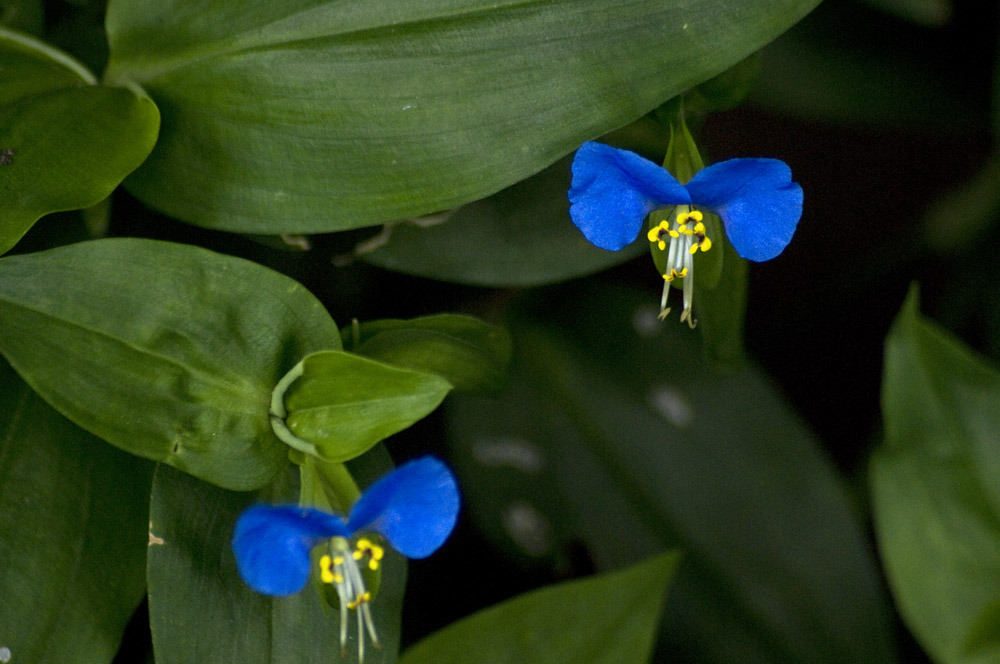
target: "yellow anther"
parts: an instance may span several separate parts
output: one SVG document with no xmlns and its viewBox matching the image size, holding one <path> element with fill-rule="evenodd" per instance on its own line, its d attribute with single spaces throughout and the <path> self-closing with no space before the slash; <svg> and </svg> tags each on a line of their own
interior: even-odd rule
<svg viewBox="0 0 1000 664">
<path fill-rule="evenodd" d="M 353 559 L 357 561 L 361 559 L 363 557 L 364 553 L 360 548 L 354 551 L 352 555 Z"/>
<path fill-rule="evenodd" d="M 692 220 L 696 222 L 700 222 L 703 221 L 703 214 L 697 210 L 692 210 L 694 211 L 681 212 L 677 214 L 676 220 L 678 225 L 683 225 Z"/>
<path fill-rule="evenodd" d="M 337 576 L 331 571 L 332 559 L 329 555 L 323 555 L 320 560 L 320 564 L 321 578 L 323 583 L 330 584 L 337 582 Z"/>
<path fill-rule="evenodd" d="M 699 244 L 699 246 L 702 252 L 708 251 L 712 246 L 712 242 L 709 237 L 704 237 Z"/>
<path fill-rule="evenodd" d="M 694 225 L 694 234 L 699 235 L 703 235 L 706 233 L 706 229 L 704 225 L 700 220 Z"/>
<path fill-rule="evenodd" d="M 344 561 L 344 559 L 342 556 L 338 556 L 334 558 L 332 562 L 334 566 L 339 566 L 343 565 Z"/>
<path fill-rule="evenodd" d="M 669 221 L 663 220 L 656 226 L 650 229 L 647 234 L 647 238 L 649 242 L 657 244 L 658 248 L 662 251 L 666 249 L 666 244 L 662 237 L 664 233 L 670 234 L 669 225 Z"/>
<path fill-rule="evenodd" d="M 371 571 L 375 571 L 378 570 L 380 564 L 378 560 L 373 557 L 368 561 L 368 566 Z"/>
<path fill-rule="evenodd" d="M 369 602 L 371 598 L 371 594 L 368 590 L 366 592 L 357 594 L 353 601 L 347 603 L 347 607 L 350 609 L 356 609 L 361 604 Z"/>
<path fill-rule="evenodd" d="M 664 280 L 669 282 L 675 279 L 682 278 L 686 277 L 688 272 L 687 268 L 682 268 L 681 270 L 671 269 L 669 273 L 663 275 Z"/>
</svg>

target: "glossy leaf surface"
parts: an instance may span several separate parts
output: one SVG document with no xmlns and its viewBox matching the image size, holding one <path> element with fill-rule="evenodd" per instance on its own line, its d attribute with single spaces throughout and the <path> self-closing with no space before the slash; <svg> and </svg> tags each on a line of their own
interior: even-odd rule
<svg viewBox="0 0 1000 664">
<path fill-rule="evenodd" d="M 910 628 L 937 663 L 967 664 L 1000 660 L 1000 491 L 996 479 L 1000 473 L 1000 449 L 997 445 L 997 433 L 1000 429 L 1000 373 L 919 313 L 915 288 L 908 298 L 887 339 L 882 399 L 886 441 L 874 456 L 871 468 L 872 497 L 879 547 L 899 609 Z"/>
<path fill-rule="evenodd" d="M 0 112 L 5 120 L 0 125 L 0 254 L 10 249 L 37 220 L 48 213 L 92 206 L 107 197 L 126 175 L 139 166 L 153 147 L 159 127 L 159 112 L 151 100 L 127 89 L 96 86 L 93 75 L 71 57 L 27 36 L 0 28 Z"/>
<path fill-rule="evenodd" d="M 627 569 L 540 589 L 479 612 L 433 634 L 404 653 L 400 664 L 643 664 L 649 660 L 667 586 L 677 566 L 679 554 L 660 555 Z"/>
<path fill-rule="evenodd" d="M 0 350 L 18 371 L 49 403 L 77 424 L 126 451 L 169 464 L 222 486 L 249 490 L 267 484 L 287 460 L 287 449 L 272 433 L 268 412 L 271 390 L 284 373 L 310 351 L 340 347 L 338 330 L 321 304 L 297 282 L 258 265 L 194 247 L 147 240 L 117 239 L 88 242 L 30 255 L 6 257 L 0 261 Z"/>
<path fill-rule="evenodd" d="M 0 603 L 0 647 L 7 648 L 11 662 L 73 662 L 81 664 L 108 664 L 113 659 L 128 620 L 144 597 L 147 512 L 152 463 L 120 452 L 77 427 L 47 406 L 5 363 L 0 360 L 0 401 L 5 415 L 0 422 L 0 576 L 3 599 Z"/>
<path fill-rule="evenodd" d="M 334 231 L 445 210 L 486 196 L 536 173 L 587 140 L 631 122 L 683 90 L 726 69 L 773 39 L 816 5 L 815 0 L 769 0 L 738 6 L 726 0 L 667 3 L 651 0 L 611 5 L 601 0 L 484 3 L 477 0 L 395 0 L 384 2 L 309 0 L 261 0 L 237 5 L 220 0 L 191 4 L 176 0 L 114 0 L 109 4 L 107 22 L 112 54 L 107 76 L 110 81 L 133 81 L 147 90 L 163 112 L 163 130 L 156 151 L 126 185 L 147 204 L 186 221 L 210 227 L 260 233 Z"/>
</svg>

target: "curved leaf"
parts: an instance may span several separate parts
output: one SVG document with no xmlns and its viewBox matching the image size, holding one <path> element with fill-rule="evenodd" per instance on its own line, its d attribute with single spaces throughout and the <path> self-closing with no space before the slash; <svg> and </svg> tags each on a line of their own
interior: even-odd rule
<svg viewBox="0 0 1000 664">
<path fill-rule="evenodd" d="M 939 664 L 967 664 L 1000 661 L 1000 489 L 997 482 L 1000 466 L 997 433 L 1000 429 L 1000 373 L 919 314 L 917 293 L 913 289 L 887 338 L 882 402 L 885 421 L 885 442 L 873 457 L 870 476 L 875 527 L 887 574 L 903 618 L 921 643 Z"/>
<path fill-rule="evenodd" d="M 190 246 L 146 240 L 118 239 L 83 243 L 30 255 L 0 259 L 0 350 L 30 385 L 58 410 L 84 428 L 126 451 L 163 462 L 228 488 L 252 489 L 269 482 L 287 460 L 287 448 L 273 435 L 268 413 L 271 391 L 283 374 L 305 355 L 320 348 L 340 348 L 339 332 L 322 305 L 298 283 L 256 264 Z"/>
<path fill-rule="evenodd" d="M 536 590 L 474 614 L 428 637 L 404 653 L 400 664 L 643 664 L 649 661 L 665 593 L 679 560 L 678 553 L 666 553 L 626 569 Z"/>
<path fill-rule="evenodd" d="M 198 225 L 256 233 L 333 231 L 439 211 L 486 196 L 537 172 L 587 140 L 635 120 L 667 99 L 739 61 L 781 33 L 817 4 L 816 0 L 763 0 L 747 4 L 721 0 L 666 3 L 656 0 L 611 4 L 601 0 L 502 0 L 394 0 L 381 2 L 313 0 L 233 2 L 210 0 L 194 5 L 178 0 L 112 0 L 106 18 L 112 53 L 107 80 L 136 82 L 149 92 L 164 113 L 161 140 L 149 161 L 126 184 L 147 204 Z"/>
<path fill-rule="evenodd" d="M 145 159 L 155 143 L 159 124 L 158 110 L 151 100 L 128 89 L 95 86 L 92 74 L 68 56 L 31 38 L 0 28 L 0 58 L 5 63 L 0 69 L 0 110 L 5 120 L 0 126 L 0 254 L 9 250 L 37 220 L 48 213 L 92 206 L 107 197 L 121 181 Z"/>
</svg>

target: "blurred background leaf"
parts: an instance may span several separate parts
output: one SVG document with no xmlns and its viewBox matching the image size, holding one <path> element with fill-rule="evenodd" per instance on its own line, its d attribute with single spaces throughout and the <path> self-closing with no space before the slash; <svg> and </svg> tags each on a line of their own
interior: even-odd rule
<svg viewBox="0 0 1000 664">
<path fill-rule="evenodd" d="M 466 504 L 482 532 L 528 566 L 546 560 L 557 566 L 581 557 L 572 550 L 581 544 L 597 569 L 615 568 L 663 548 L 678 547 L 684 556 L 669 598 L 660 647 L 666 660 L 709 662 L 892 662 L 894 651 L 888 604 L 858 518 L 829 460 L 765 377 L 754 366 L 720 374 L 705 364 L 697 335 L 685 326 L 660 323 L 648 293 L 566 286 L 521 307 L 510 324 L 515 343 L 515 369 L 510 388 L 501 400 L 453 396 L 448 409 L 452 453 L 466 488 Z"/>
<path fill-rule="evenodd" d="M 675 552 L 661 555 L 627 569 L 537 590 L 474 614 L 432 635 L 406 651 L 401 659 L 403 664 L 643 664 L 649 660 L 667 586 L 675 570 L 679 557 Z"/>
<path fill-rule="evenodd" d="M 287 447 L 273 435 L 268 412 L 272 390 L 280 378 L 305 355 L 315 350 L 341 347 L 337 327 L 321 304 L 297 282 L 256 264 L 191 246 L 136 239 L 110 239 L 82 243 L 35 254 L 0 259 L 0 350 L 28 383 L 54 407 L 82 427 L 128 452 L 165 462 L 222 486 L 241 489 L 257 488 L 270 481 L 287 460 Z"/>
<path fill-rule="evenodd" d="M 9 651 L 8 662 L 72 662 L 82 664 L 109 664 L 118 650 L 125 627 L 145 593 L 144 569 L 147 543 L 148 498 L 153 464 L 113 449 L 57 414 L 19 378 L 6 362 L 0 361 L 0 400 L 5 415 L 0 424 L 0 584 L 0 646 Z"/>
<path fill-rule="evenodd" d="M 41 0 L 1 0 L 0 5 L 0 24 L 21 32 L 37 36 L 42 32 L 44 20 L 44 14 Z"/>
<path fill-rule="evenodd" d="M 341 658 L 338 613 L 326 606 L 312 583 L 296 595 L 276 599 L 252 592 L 239 577 L 230 543 L 235 522 L 240 512 L 255 501 L 297 502 L 292 480 L 282 474 L 274 485 L 257 494 L 231 492 L 215 487 L 160 464 L 155 476 L 151 501 L 151 533 L 159 539 L 149 549 L 148 575 L 150 619 L 157 664 L 324 664 L 334 661 L 358 664 L 356 625 L 352 624 L 346 649 Z M 404 558 L 387 550 L 378 594 L 371 604 L 381 648 L 366 647 L 365 663 L 390 664 L 396 661 L 400 614 L 407 567 Z M 383 448 L 360 462 L 364 472 L 355 475 L 363 486 L 390 466 Z"/>
<path fill-rule="evenodd" d="M 648 0 L 611 6 L 601 0 L 539 4 L 513 0 L 487 5 L 469 0 L 412 0 L 371 4 L 300 0 L 292 3 L 263 0 L 235 5 L 225 0 L 189 4 L 175 0 L 111 0 L 106 21 L 112 51 L 106 80 L 137 82 L 153 96 L 163 114 L 162 136 L 150 160 L 126 183 L 129 190 L 152 207 L 191 223 L 228 230 L 259 233 L 334 231 L 442 211 L 501 190 L 550 165 L 585 141 L 635 120 L 665 100 L 733 65 L 781 33 L 816 5 L 816 0 L 769 0 L 736 6 L 726 0 L 700 0 L 680 5 Z"/>
<path fill-rule="evenodd" d="M 160 116 L 152 101 L 130 90 L 96 86 L 92 73 L 69 56 L 26 35 L 0 28 L 0 112 L 4 117 L 0 137 L 0 253 L 7 252 L 38 219 L 49 213 L 93 206 L 109 195 L 125 176 L 145 159 L 156 140 Z"/>
<path fill-rule="evenodd" d="M 997 444 L 1000 427 L 1000 373 L 931 322 L 919 316 L 917 290 L 913 288 L 887 339 L 882 403 L 885 420 L 885 442 L 873 455 L 870 475 L 875 524 L 881 554 L 901 615 L 936 663 L 947 664 L 1000 661 L 1000 490 L 996 480 L 1000 472 L 1000 449 Z"/>
</svg>

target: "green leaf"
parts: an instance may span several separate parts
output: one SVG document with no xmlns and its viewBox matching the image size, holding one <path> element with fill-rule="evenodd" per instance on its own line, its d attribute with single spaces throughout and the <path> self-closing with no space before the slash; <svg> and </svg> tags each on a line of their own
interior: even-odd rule
<svg viewBox="0 0 1000 664">
<path fill-rule="evenodd" d="M 300 369 L 293 370 L 298 376 L 284 395 L 284 407 L 288 413 L 274 413 L 279 417 L 283 417 L 288 430 L 298 440 L 282 438 L 291 446 L 329 461 L 345 461 L 358 457 L 383 439 L 408 427 L 434 410 L 452 388 L 451 384 L 437 375 L 400 368 L 341 351 L 322 351 L 304 357 Z"/>
<path fill-rule="evenodd" d="M 873 457 L 870 474 L 876 533 L 890 583 L 903 619 L 936 662 L 947 664 L 1000 661 L 1000 487 L 995 479 L 1000 475 L 1000 451 L 996 444 L 1000 423 L 1000 373 L 930 321 L 920 317 L 916 289 L 912 290 L 887 339 L 882 399 L 886 440 Z"/>
<path fill-rule="evenodd" d="M 203 226 L 257 233 L 333 231 L 441 211 L 484 197 L 540 171 L 587 140 L 635 120 L 676 94 L 726 69 L 773 39 L 816 5 L 816 0 L 763 0 L 745 5 L 719 0 L 667 3 L 657 0 L 610 4 L 603 0 L 543 3 L 520 0 L 413 0 L 385 2 L 310 0 L 258 0 L 250 4 L 213 0 L 192 5 L 180 0 L 111 0 L 106 20 L 112 50 L 107 79 L 139 83 L 164 112 L 161 139 L 150 159 L 126 184 L 145 203 L 169 214 Z"/>
<path fill-rule="evenodd" d="M 361 323 L 356 330 L 357 338 L 353 340 L 352 352 L 393 365 L 435 374 L 444 378 L 458 390 L 492 390 L 502 386 L 511 354 L 510 338 L 506 331 L 470 316 L 451 314 L 442 314 L 407 320 L 385 319 Z M 351 330 L 346 329 L 341 332 L 347 338 L 351 338 Z"/>
<path fill-rule="evenodd" d="M 400 661 L 404 664 L 642 664 L 649 660 L 667 586 L 675 571 L 679 557 L 677 553 L 666 553 L 624 570 L 540 589 L 479 612 L 432 635 L 406 651 Z"/>
<path fill-rule="evenodd" d="M 567 194 L 570 184 L 570 158 L 564 158 L 535 175 L 482 200 L 470 203 L 431 221 L 418 219 L 413 223 L 395 223 L 387 227 L 385 242 L 372 251 L 359 254 L 363 260 L 383 268 L 425 277 L 473 285 L 498 287 L 527 286 L 550 283 L 599 271 L 640 255 L 648 247 L 644 237 L 620 252 L 606 251 L 589 244 L 571 222 Z"/>
<path fill-rule="evenodd" d="M 516 354 L 509 389 L 500 400 L 455 395 L 447 408 L 452 458 L 465 483 L 465 503 L 481 530 L 501 541 L 526 564 L 564 561 L 582 541 L 600 569 L 624 565 L 650 552 L 679 547 L 685 555 L 668 600 L 661 643 L 676 661 L 822 663 L 894 661 L 888 606 L 865 536 L 836 472 L 815 440 L 758 368 L 746 365 L 720 373 L 704 360 L 698 333 L 674 321 L 658 322 L 656 304 L 647 292 L 567 287 L 523 305 L 510 324 Z"/>
<path fill-rule="evenodd" d="M 298 595 L 274 599 L 251 591 L 240 579 L 230 544 L 234 524 L 240 512 L 254 501 L 263 499 L 294 502 L 293 493 L 286 488 L 273 487 L 264 494 L 233 493 L 202 482 L 161 465 L 155 476 L 151 501 L 151 535 L 157 538 L 149 549 L 148 576 L 150 621 L 157 664 L 327 664 L 332 661 L 357 664 L 357 635 L 351 614 L 350 638 L 343 658 L 339 658 L 339 614 L 326 607 L 315 587 L 309 583 Z M 405 582 L 405 559 L 387 550 L 380 591 L 371 604 L 381 648 L 366 647 L 365 662 L 369 664 L 391 664 L 396 661 L 399 633 L 399 619 Z"/>
<path fill-rule="evenodd" d="M 144 569 L 147 539 L 148 500 L 152 464 L 117 451 L 65 420 L 25 385 L 5 362 L 0 361 L 0 400 L 5 414 L 0 423 L 0 594 L 0 647 L 7 648 L 11 662 L 72 662 L 80 664 L 109 664 L 117 651 L 124 628 L 145 594 Z"/>
<path fill-rule="evenodd" d="M 69 56 L 27 36 L 0 28 L 0 111 L 5 119 L 0 128 L 0 254 L 10 249 L 38 219 L 49 213 L 93 206 L 108 196 L 125 176 L 141 164 L 155 144 L 159 123 L 159 112 L 150 99 L 127 89 L 94 86 L 93 75 Z"/>
<path fill-rule="evenodd" d="M 82 427 L 126 451 L 169 464 L 227 488 L 250 489 L 267 484 L 287 461 L 287 449 L 271 431 L 268 409 L 273 386 L 301 357 L 320 348 L 340 348 L 338 329 L 320 303 L 297 282 L 250 262 L 183 245 L 148 240 L 116 239 L 83 243 L 30 255 L 0 259 L 0 350 L 28 383 L 54 407 Z"/>
<path fill-rule="evenodd" d="M 0 7 L 0 24 L 19 31 L 35 35 L 40 35 L 44 27 L 44 14 L 41 0 L 5 0 Z"/>
</svg>

